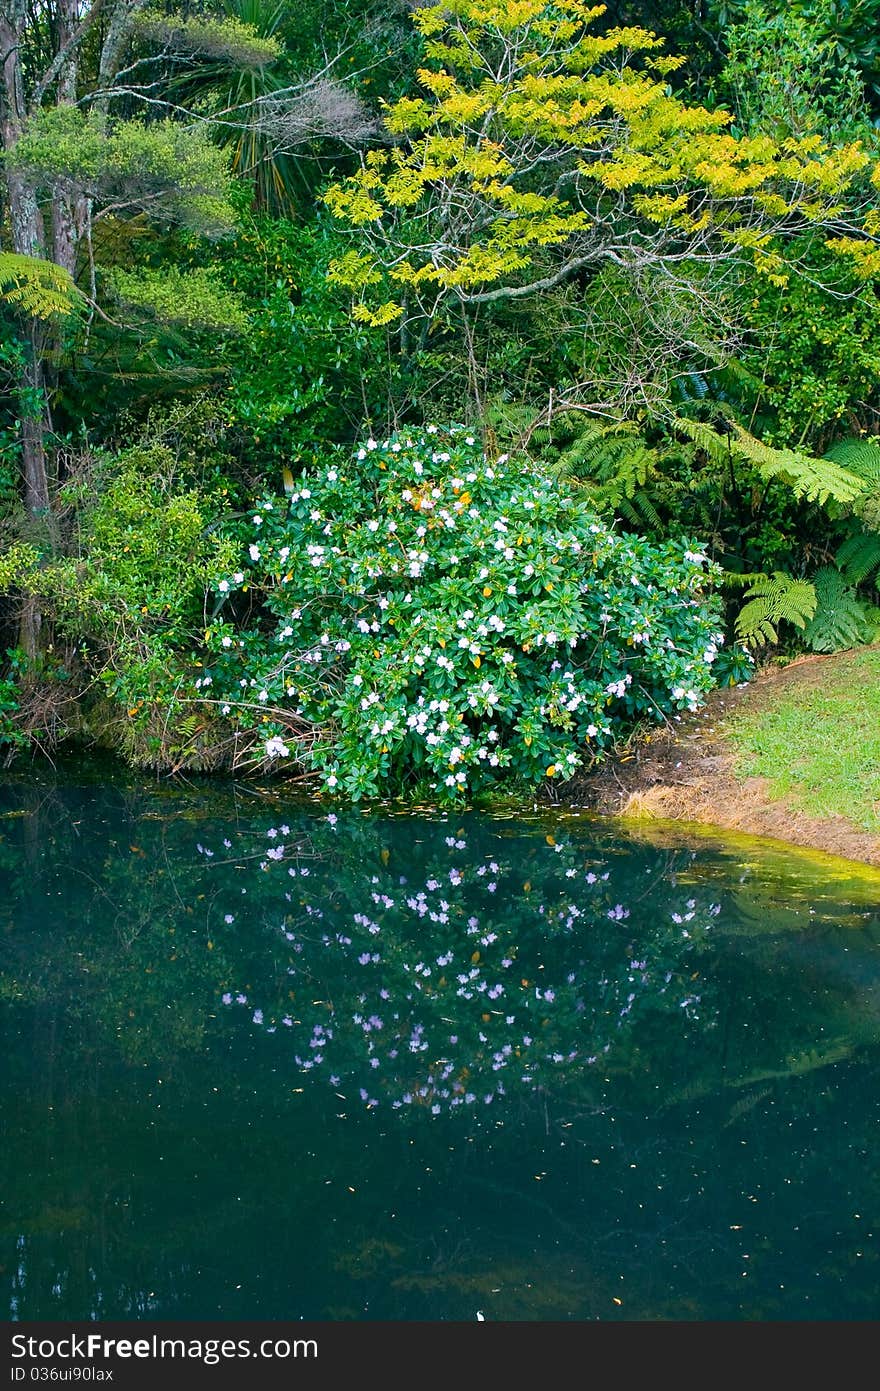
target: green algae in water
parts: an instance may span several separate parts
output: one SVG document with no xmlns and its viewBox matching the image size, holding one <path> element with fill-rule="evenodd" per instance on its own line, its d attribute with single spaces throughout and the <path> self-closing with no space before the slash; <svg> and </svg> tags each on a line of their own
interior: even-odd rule
<svg viewBox="0 0 880 1391">
<path fill-rule="evenodd" d="M 878 900 L 865 878 L 765 846 L 665 835 L 659 843 L 585 817 L 342 811 L 229 789 L 80 777 L 73 770 L 56 778 L 7 779 L 0 788 L 2 830 L 3 1038 L 0 1290 L 8 1319 L 432 1319 L 599 1320 L 874 1319 L 878 1284 L 880 979 Z"/>
</svg>

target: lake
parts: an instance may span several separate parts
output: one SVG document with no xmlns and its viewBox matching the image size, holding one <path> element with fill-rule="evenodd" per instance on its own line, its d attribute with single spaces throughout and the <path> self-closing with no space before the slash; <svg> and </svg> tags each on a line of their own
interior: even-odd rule
<svg viewBox="0 0 880 1391">
<path fill-rule="evenodd" d="M 848 1320 L 877 1318 L 880 1289 L 880 873 L 771 844 L 605 821 L 560 808 L 494 814 L 335 808 L 288 797 L 278 788 L 151 781 L 95 762 L 3 775 L 0 785 L 2 1012 L 0 1276 L 4 1317 L 14 1320 Z"/>
</svg>

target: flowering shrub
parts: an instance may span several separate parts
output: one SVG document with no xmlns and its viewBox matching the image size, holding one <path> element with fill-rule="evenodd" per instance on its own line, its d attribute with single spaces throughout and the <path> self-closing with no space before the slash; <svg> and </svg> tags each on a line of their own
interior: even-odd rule
<svg viewBox="0 0 880 1391">
<path fill-rule="evenodd" d="M 351 799 L 388 794 L 423 795 L 440 802 L 461 801 L 506 779 L 532 787 L 546 778 L 566 780 L 582 762 L 596 760 L 634 719 L 696 709 L 713 682 L 712 664 L 721 640 L 718 601 L 706 592 L 714 574 L 702 550 L 681 540 L 658 544 L 616 532 L 555 481 L 505 456 L 490 461 L 466 429 L 429 426 L 364 446 L 303 473 L 286 497 L 265 497 L 248 520 L 239 570 L 215 582 L 218 602 L 198 691 L 236 725 L 258 733 L 258 756 L 268 769 L 290 757 L 319 768 L 326 791 Z M 236 620 L 238 590 L 262 598 L 261 622 L 246 627 Z M 314 732 L 307 747 L 297 740 L 303 728 Z"/>
</svg>

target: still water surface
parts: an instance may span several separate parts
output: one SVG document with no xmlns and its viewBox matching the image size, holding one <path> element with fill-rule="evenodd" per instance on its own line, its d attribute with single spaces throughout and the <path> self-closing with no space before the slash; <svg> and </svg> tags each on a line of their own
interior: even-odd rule
<svg viewBox="0 0 880 1391">
<path fill-rule="evenodd" d="M 5 777 L 0 786 L 2 1005 L 0 1280 L 1 1315 L 13 1320 L 154 1319 L 560 1320 L 875 1319 L 880 1311 L 880 878 L 755 843 L 638 836 L 561 811 L 526 817 L 337 811 L 245 789 L 173 788 L 80 765 L 64 773 Z"/>
</svg>

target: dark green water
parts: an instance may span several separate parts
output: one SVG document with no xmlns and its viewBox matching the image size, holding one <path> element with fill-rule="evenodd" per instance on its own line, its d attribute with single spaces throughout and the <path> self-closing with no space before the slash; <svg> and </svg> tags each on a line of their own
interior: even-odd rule
<svg viewBox="0 0 880 1391">
<path fill-rule="evenodd" d="M 880 1311 L 880 919 L 875 878 L 837 876 L 805 859 L 747 844 L 645 843 L 583 817 L 398 816 L 304 806 L 249 791 L 170 787 L 80 771 L 6 778 L 0 785 L 2 1008 L 0 1299 L 8 1319 L 197 1319 L 524 1320 L 874 1320 Z"/>
</svg>

